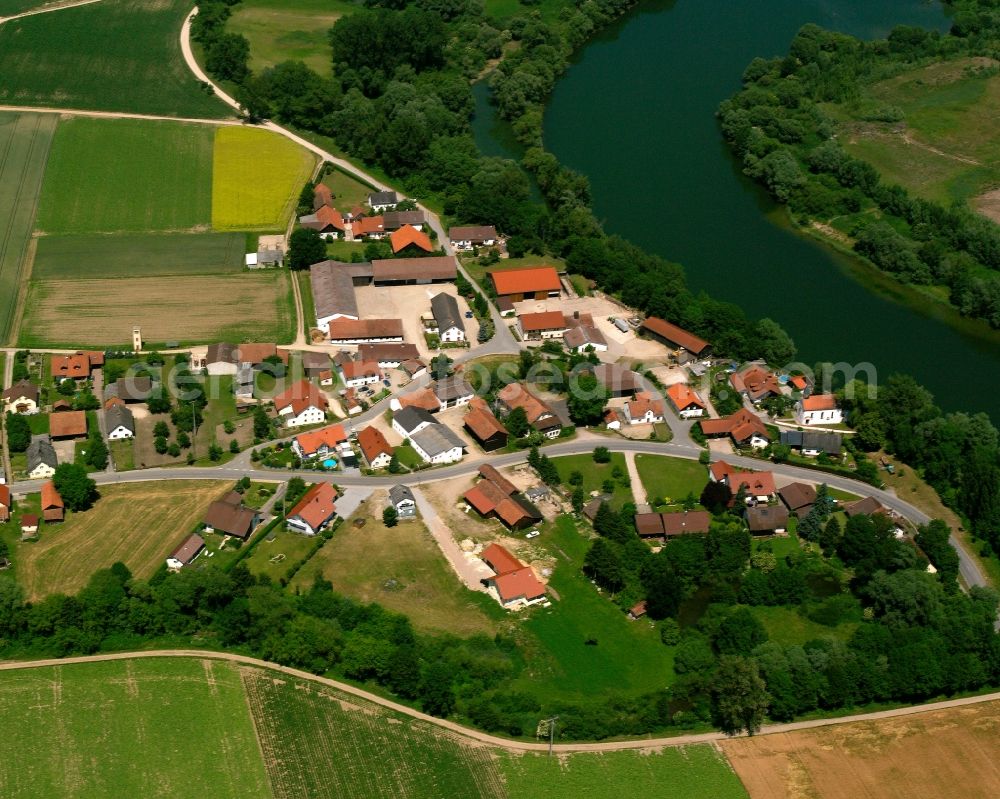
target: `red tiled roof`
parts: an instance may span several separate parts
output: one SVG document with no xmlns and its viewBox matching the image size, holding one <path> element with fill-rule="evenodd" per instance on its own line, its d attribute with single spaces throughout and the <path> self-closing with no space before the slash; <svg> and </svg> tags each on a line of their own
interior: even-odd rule
<svg viewBox="0 0 1000 799">
<path fill-rule="evenodd" d="M 11 493 L 8 485 L 0 485 L 0 504 L 10 509 L 11 503 Z"/>
<path fill-rule="evenodd" d="M 716 461 L 711 464 L 710 469 L 711 474 L 716 481 L 721 481 L 737 471 L 732 466 L 724 461 Z"/>
<path fill-rule="evenodd" d="M 837 406 L 835 394 L 820 394 L 810 396 L 802 399 L 802 408 L 806 411 L 815 411 L 834 410 Z"/>
<path fill-rule="evenodd" d="M 314 186 L 314 202 L 318 203 L 321 205 L 332 205 L 333 199 L 332 193 L 329 187 L 321 183 L 319 183 Z"/>
<path fill-rule="evenodd" d="M 735 441 L 740 442 L 749 438 L 755 433 L 765 438 L 770 438 L 764 423 L 757 416 L 746 409 L 741 409 L 727 417 L 719 419 L 705 419 L 700 422 L 702 432 L 706 435 L 731 435 Z"/>
<path fill-rule="evenodd" d="M 394 448 L 390 446 L 383 433 L 373 426 L 369 426 L 357 432 L 357 440 L 366 460 L 370 463 L 383 453 L 391 455 L 394 453 Z"/>
<path fill-rule="evenodd" d="M 502 602 L 506 602 L 523 597 L 529 601 L 544 595 L 546 591 L 546 586 L 538 580 L 530 566 L 525 566 L 515 571 L 500 575 L 493 580 Z"/>
<path fill-rule="evenodd" d="M 53 355 L 51 361 L 51 373 L 53 377 L 64 379 L 85 379 L 90 375 L 91 359 L 87 354 L 79 353 L 72 355 Z"/>
<path fill-rule="evenodd" d="M 770 496 L 777 493 L 772 472 L 739 472 L 730 476 L 728 482 L 734 495 L 739 492 L 740 486 L 746 486 L 748 496 Z"/>
<path fill-rule="evenodd" d="M 341 424 L 335 424 L 314 431 L 303 433 L 295 438 L 302 452 L 307 455 L 317 452 L 323 445 L 332 448 L 347 440 L 347 436 Z"/>
<path fill-rule="evenodd" d="M 463 420 L 466 427 L 480 440 L 485 440 L 498 433 L 507 435 L 507 428 L 500 422 L 481 398 L 475 397 L 469 404 L 469 410 Z"/>
<path fill-rule="evenodd" d="M 55 414 L 51 414 L 49 418 L 50 434 L 54 438 L 74 436 L 84 436 L 87 432 L 87 419 L 85 411 L 68 411 Z"/>
<path fill-rule="evenodd" d="M 329 338 L 333 341 L 397 338 L 403 338 L 403 325 L 401 319 L 374 319 L 356 320 L 344 318 L 339 318 L 329 322 Z"/>
<path fill-rule="evenodd" d="M 64 509 L 64 503 L 53 482 L 50 481 L 43 484 L 41 490 L 41 506 L 42 510 L 57 509 Z"/>
<path fill-rule="evenodd" d="M 564 329 L 568 327 L 566 319 L 563 313 L 559 311 L 546 311 L 542 312 L 525 313 L 518 316 L 518 320 L 521 327 L 525 332 L 533 332 Z"/>
<path fill-rule="evenodd" d="M 634 399 L 627 403 L 630 417 L 634 419 L 644 417 L 650 410 L 656 418 L 663 416 L 664 412 L 663 406 L 661 402 L 653 398 L 653 395 L 647 392 L 640 392 L 635 395 Z"/>
<path fill-rule="evenodd" d="M 790 378 L 790 381 L 793 386 L 800 391 L 805 389 L 808 385 L 808 382 L 804 376 L 800 375 L 795 375 Z"/>
<path fill-rule="evenodd" d="M 273 399 L 275 407 L 279 412 L 284 408 L 290 407 L 296 416 L 307 408 L 313 406 L 325 411 L 328 406 L 327 399 L 319 389 L 307 380 L 299 380 Z"/>
<path fill-rule="evenodd" d="M 511 270 L 499 270 L 490 273 L 495 288 L 498 295 L 504 295 L 540 292 L 549 292 L 561 290 L 561 284 L 556 269 L 551 266 L 542 266 Z"/>
<path fill-rule="evenodd" d="M 330 205 L 323 204 L 316 212 L 320 231 L 329 225 L 343 232 L 346 228 L 342 214 Z"/>
<path fill-rule="evenodd" d="M 274 343 L 242 343 L 236 349 L 236 360 L 241 363 L 261 364 L 265 362 L 267 358 L 278 356 L 286 365 L 288 360 L 288 354 L 287 350 L 278 349 Z"/>
<path fill-rule="evenodd" d="M 517 407 L 524 408 L 529 424 L 534 424 L 542 415 L 552 412 L 544 402 L 533 394 L 520 383 L 512 383 L 503 387 L 497 394 L 497 398 L 506 406 L 512 410 Z"/>
<path fill-rule="evenodd" d="M 342 364 L 340 368 L 346 381 L 349 380 L 364 377 L 368 377 L 376 375 L 382 375 L 377 362 L 373 361 L 350 361 Z"/>
<path fill-rule="evenodd" d="M 426 252 L 431 252 L 435 249 L 428 235 L 407 224 L 390 234 L 390 242 L 394 253 L 397 253 L 409 246 L 414 246 Z"/>
<path fill-rule="evenodd" d="M 693 405 L 703 409 L 707 406 L 694 391 L 686 384 L 680 383 L 676 383 L 667 388 L 666 393 L 670 400 L 679 411 L 683 410 Z"/>
<path fill-rule="evenodd" d="M 643 321 L 642 327 L 659 336 L 682 347 L 696 356 L 709 347 L 709 343 L 678 326 L 656 317 L 650 317 Z"/>
<path fill-rule="evenodd" d="M 522 568 L 523 564 L 511 553 L 503 547 L 497 544 L 491 544 L 482 551 L 480 558 L 484 561 L 496 572 L 501 574 Z"/>
<path fill-rule="evenodd" d="M 766 369 L 757 365 L 752 365 L 730 376 L 730 382 L 737 391 L 746 391 L 752 400 L 756 401 L 769 393 L 777 395 L 781 393 L 781 387 L 773 373 Z"/>
<path fill-rule="evenodd" d="M 517 492 L 516 486 L 506 478 L 493 466 L 489 464 L 483 464 L 478 469 L 480 476 L 496 485 L 502 491 L 505 496 L 509 496 Z"/>
<path fill-rule="evenodd" d="M 364 217 L 359 219 L 355 219 L 352 223 L 352 232 L 355 237 L 360 236 L 364 236 L 384 232 L 384 216 L 380 216 Z"/>
<path fill-rule="evenodd" d="M 433 389 L 429 387 L 428 387 L 406 394 L 399 396 L 398 400 L 400 407 L 409 407 L 422 408 L 432 413 L 440 410 L 441 404 Z"/>
<path fill-rule="evenodd" d="M 298 517 L 315 530 L 334 515 L 336 509 L 334 501 L 336 497 L 336 491 L 330 483 L 317 483 L 312 486 L 289 513 L 288 517 Z"/>
</svg>

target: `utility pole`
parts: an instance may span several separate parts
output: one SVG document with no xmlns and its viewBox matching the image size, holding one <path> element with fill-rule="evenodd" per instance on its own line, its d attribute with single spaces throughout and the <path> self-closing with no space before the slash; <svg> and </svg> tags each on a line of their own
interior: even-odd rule
<svg viewBox="0 0 1000 799">
<path fill-rule="evenodd" d="M 553 752 L 554 734 L 556 723 L 560 716 L 555 716 L 545 720 L 548 726 L 549 738 L 549 745 L 548 754 L 551 758 Z"/>
</svg>

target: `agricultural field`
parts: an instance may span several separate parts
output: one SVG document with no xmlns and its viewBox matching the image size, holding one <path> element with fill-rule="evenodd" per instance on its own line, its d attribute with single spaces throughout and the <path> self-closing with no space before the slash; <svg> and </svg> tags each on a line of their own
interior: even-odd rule
<svg viewBox="0 0 1000 799">
<path fill-rule="evenodd" d="M 104 233 L 124 231 L 206 230 L 211 220 L 212 202 L 213 126 L 149 120 L 76 118 L 61 121 L 53 142 L 40 203 L 36 228 L 44 234 L 71 233 Z"/>
<path fill-rule="evenodd" d="M 388 711 L 357 698 L 318 685 L 285 679 L 277 680 L 264 670 L 245 669 L 244 681 L 275 799 L 363 797 L 367 799 L 438 799 L 449 796 L 464 799 L 506 799 L 502 783 L 491 748 L 464 742 L 461 738 L 424 723 Z"/>
<path fill-rule="evenodd" d="M 133 660 L 59 666 L 5 673 L 0 683 L 0 734 L 4 739 L 5 766 L 0 772 L 0 794 L 7 799 L 33 799 L 37 797 L 177 797 L 206 796 L 235 799 L 269 796 L 269 788 L 237 667 L 220 661 L 177 658 Z"/>
<path fill-rule="evenodd" d="M 23 322 L 20 333 L 21 346 L 37 348 L 47 346 L 101 347 L 127 344 L 130 340 L 133 324 L 140 323 L 147 347 L 160 347 L 169 342 L 187 343 L 226 340 L 291 342 L 294 338 L 295 316 L 289 276 L 283 271 L 264 270 L 249 274 L 119 278 L 112 285 L 104 279 L 57 280 L 31 281 L 27 307 L 32 309 Z"/>
<path fill-rule="evenodd" d="M 708 480 L 707 468 L 695 460 L 652 455 L 637 454 L 635 459 L 637 470 L 650 501 L 655 497 L 676 503 L 682 501 L 690 494 L 699 497 Z"/>
<path fill-rule="evenodd" d="M 217 230 L 275 229 L 283 231 L 296 206 L 303 185 L 311 176 L 316 160 L 312 153 L 278 134 L 258 129 L 239 127 L 220 127 L 215 133 L 212 179 L 212 226 Z"/>
<path fill-rule="evenodd" d="M 364 602 L 376 602 L 388 609 L 408 615 L 417 629 L 432 632 L 448 632 L 463 636 L 478 633 L 494 634 L 497 626 L 484 609 L 485 595 L 480 596 L 466 589 L 448 564 L 430 533 L 420 520 L 401 521 L 395 528 L 386 528 L 380 520 L 384 501 L 384 493 L 377 502 L 371 500 L 359 510 L 354 519 L 365 519 L 364 527 L 356 527 L 352 520 L 341 525 L 327 543 L 297 574 L 292 585 L 306 590 L 318 574 L 331 581 L 338 592 Z"/>
<path fill-rule="evenodd" d="M 871 163 L 888 182 L 903 185 L 918 195 L 948 205 L 953 202 L 971 200 L 1000 185 L 1000 138 L 996 133 L 995 121 L 1000 111 L 1000 75 L 996 73 L 997 62 L 986 58 L 962 58 L 932 64 L 885 80 L 868 87 L 862 99 L 853 106 L 833 106 L 833 113 L 843 122 L 844 132 L 840 137 L 850 153 Z M 878 122 L 871 119 L 887 115 L 901 117 L 898 122 Z M 996 204 L 994 219 L 1000 220 L 1000 203 Z"/>
<path fill-rule="evenodd" d="M 43 236 L 37 242 L 32 277 L 37 280 L 184 275 L 242 272 L 246 236 L 235 233 L 163 234 L 77 235 Z"/>
<path fill-rule="evenodd" d="M 906 797 L 910 799 L 936 799 L 943 796 L 994 797 L 1000 794 L 1000 763 L 997 743 L 1000 732 L 1000 701 L 893 718 L 851 723 L 794 732 L 725 740 L 720 745 L 753 799 L 786 796 L 826 799 L 882 799 L 886 797 Z"/>
<path fill-rule="evenodd" d="M 57 121 L 54 115 L 0 113 L 0 219 L 4 220 L 0 230 L 0 343 L 6 343 L 12 332 L 15 323 L 23 274 L 30 259 L 31 236 L 46 163 Z"/>
<path fill-rule="evenodd" d="M 74 593 L 84 586 L 95 571 L 121 560 L 139 577 L 149 577 L 166 557 L 197 524 L 209 503 L 221 495 L 228 484 L 218 481 L 157 482 L 106 486 L 101 488 L 101 497 L 91 510 L 69 514 L 63 524 L 43 526 L 38 541 L 19 544 L 16 554 L 19 581 L 29 599 L 36 600 L 53 593 Z"/>
<path fill-rule="evenodd" d="M 9 16 L 17 14 L 37 7 L 43 4 L 43 0 L 0 0 L 0 17 Z"/>
<path fill-rule="evenodd" d="M 622 751 L 597 754 L 573 754 L 550 758 L 544 755 L 503 755 L 500 760 L 500 769 L 504 776 L 508 799 L 535 799 L 541 795 L 549 799 L 619 799 L 623 797 L 676 797 L 686 799 L 745 799 L 747 793 L 726 760 L 710 745 L 689 746 L 647 751 Z"/>
<path fill-rule="evenodd" d="M 0 100 L 2 104 L 103 110 L 197 118 L 223 118 L 232 116 L 230 109 L 215 97 L 204 92 L 184 62 L 178 36 L 192 5 L 186 0 L 104 0 L 100 2 L 27 17 L 0 26 Z"/>
<path fill-rule="evenodd" d="M 327 32 L 340 17 L 355 10 L 358 6 L 344 0 L 244 0 L 235 9 L 226 26 L 227 31 L 245 36 L 250 43 L 250 68 L 257 72 L 287 60 L 301 61 L 321 75 L 328 76 L 332 69 L 332 59 Z"/>
</svg>

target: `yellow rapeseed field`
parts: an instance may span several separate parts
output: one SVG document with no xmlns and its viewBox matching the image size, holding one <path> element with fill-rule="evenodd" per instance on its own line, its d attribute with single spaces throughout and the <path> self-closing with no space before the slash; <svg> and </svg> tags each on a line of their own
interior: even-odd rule
<svg viewBox="0 0 1000 799">
<path fill-rule="evenodd" d="M 283 230 L 295 206 L 302 187 L 311 174 L 315 164 L 314 156 L 308 151 L 280 135 L 259 129 L 238 127 L 221 127 L 216 131 L 214 145 L 212 201 L 212 226 L 217 230 L 252 229 L 268 229 Z"/>
</svg>

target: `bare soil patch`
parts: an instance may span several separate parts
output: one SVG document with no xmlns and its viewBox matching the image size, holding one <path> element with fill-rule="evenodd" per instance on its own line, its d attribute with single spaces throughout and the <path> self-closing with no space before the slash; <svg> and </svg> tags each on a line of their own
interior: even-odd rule
<svg viewBox="0 0 1000 799">
<path fill-rule="evenodd" d="M 973 199 L 972 202 L 973 207 L 981 214 L 995 222 L 1000 224 L 1000 189 L 996 189 L 985 193 Z"/>
</svg>

